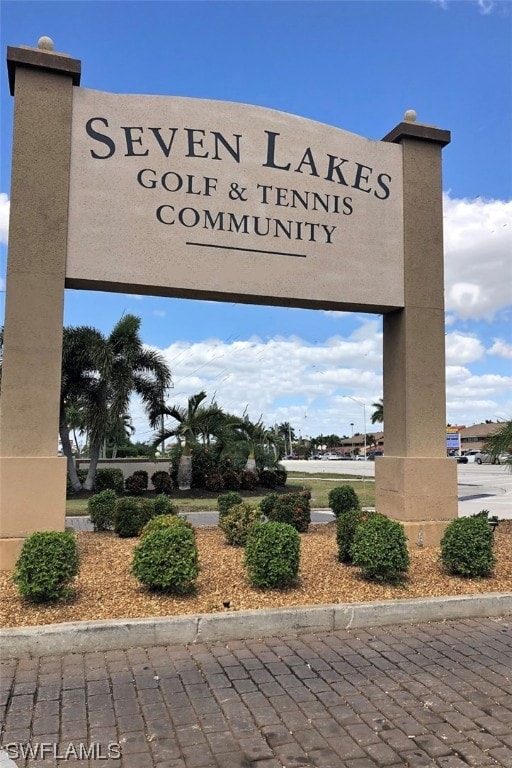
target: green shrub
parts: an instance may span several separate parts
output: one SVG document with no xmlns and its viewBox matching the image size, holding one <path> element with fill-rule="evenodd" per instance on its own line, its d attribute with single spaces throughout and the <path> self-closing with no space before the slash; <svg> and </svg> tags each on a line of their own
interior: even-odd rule
<svg viewBox="0 0 512 768">
<path fill-rule="evenodd" d="M 255 490 L 258 484 L 258 475 L 253 471 L 244 468 L 241 472 L 241 488 L 244 490 Z"/>
<path fill-rule="evenodd" d="M 219 495 L 217 499 L 217 506 L 219 513 L 219 519 L 232 507 L 239 504 L 243 503 L 243 498 L 238 492 L 234 491 L 230 491 Z"/>
<path fill-rule="evenodd" d="M 285 486 L 287 481 L 287 471 L 283 466 L 279 465 L 275 470 L 277 478 L 277 482 L 278 486 Z"/>
<path fill-rule="evenodd" d="M 279 494 L 274 492 L 264 496 L 259 505 L 261 511 L 263 515 L 269 519 L 275 507 L 277 506 L 279 498 Z"/>
<path fill-rule="evenodd" d="M 117 446 L 116 459 L 127 458 L 135 458 L 141 456 L 136 446 L 130 446 Z M 107 450 L 107 458 L 112 458 L 113 448 Z"/>
<path fill-rule="evenodd" d="M 223 486 L 226 490 L 230 491 L 234 491 L 238 490 L 241 486 L 241 473 L 236 470 L 232 468 L 227 468 L 222 471 Z"/>
<path fill-rule="evenodd" d="M 95 531 L 103 531 L 110 530 L 114 525 L 114 520 L 116 497 L 115 490 L 107 489 L 89 498 L 88 503 L 88 508 L 90 519 Z"/>
<path fill-rule="evenodd" d="M 307 532 L 311 519 L 310 503 L 311 493 L 307 490 L 302 492 L 298 492 L 280 495 L 276 494 L 271 494 L 265 498 L 272 497 L 273 505 L 265 504 L 265 513 L 270 521 L 277 522 L 286 523 L 293 526 L 299 532 Z"/>
<path fill-rule="evenodd" d="M 251 507 L 249 504 L 241 503 L 231 507 L 219 517 L 219 525 L 225 536 L 226 543 L 233 546 L 245 546 L 250 529 L 262 518 L 259 509 Z"/>
<path fill-rule="evenodd" d="M 98 492 L 108 489 L 112 489 L 118 494 L 122 494 L 124 490 L 124 477 L 121 469 L 117 468 L 102 468 L 97 470 L 95 480 L 95 490 Z"/>
<path fill-rule="evenodd" d="M 371 580 L 391 582 L 400 580 L 407 571 L 409 564 L 409 556 L 405 531 L 402 524 L 392 520 L 381 514 L 373 513 L 357 527 L 351 549 L 353 563 L 361 567 L 365 576 Z"/>
<path fill-rule="evenodd" d="M 194 590 L 199 568 L 198 553 L 194 533 L 186 527 L 178 525 L 152 531 L 144 536 L 139 544 L 134 550 L 134 556 L 132 566 L 132 572 L 139 581 L 151 589 L 179 594 L 185 594 Z"/>
<path fill-rule="evenodd" d="M 276 470 L 264 469 L 259 472 L 259 481 L 262 486 L 269 488 L 276 488 L 280 484 L 278 475 Z"/>
<path fill-rule="evenodd" d="M 75 492 L 72 487 L 69 475 L 67 475 L 66 484 L 66 496 L 72 496 Z M 81 484 L 85 482 L 87 475 L 87 470 L 78 468 L 77 471 L 78 478 Z"/>
<path fill-rule="evenodd" d="M 487 516 L 477 515 L 471 517 L 453 519 L 448 525 L 440 542 L 440 560 L 449 573 L 469 578 L 482 577 L 490 575 L 495 564 L 495 557 L 493 551 L 493 537 L 491 528 L 487 520 Z"/>
<path fill-rule="evenodd" d="M 360 508 L 360 503 L 357 495 L 354 489 L 351 485 L 346 484 L 334 488 L 329 492 L 328 499 L 329 505 L 332 510 L 334 515 L 336 518 L 341 514 L 350 510 Z"/>
<path fill-rule="evenodd" d="M 144 470 L 137 470 L 132 474 L 134 475 L 142 478 L 144 482 L 145 488 L 146 491 L 148 489 L 149 481 L 148 471 Z"/>
<path fill-rule="evenodd" d="M 173 487 L 173 483 L 170 474 L 165 471 L 161 470 L 154 473 L 151 477 L 151 481 L 154 488 L 157 494 L 171 494 Z"/>
<path fill-rule="evenodd" d="M 196 445 L 192 447 L 192 487 L 197 488 L 207 488 L 207 476 L 220 474 L 218 459 L 218 451 L 212 446 Z M 179 456 L 173 459 L 173 467 L 177 460 L 179 464 Z M 175 483 L 177 485 L 177 473 Z M 222 491 L 222 488 L 217 489 Z"/>
<path fill-rule="evenodd" d="M 244 564 L 247 568 L 249 581 L 255 586 L 265 588 L 280 588 L 289 586 L 297 579 L 300 560 L 300 537 L 296 529 L 286 523 L 272 522 L 266 523 L 256 523 L 251 529 L 248 536 L 244 557 Z"/>
<path fill-rule="evenodd" d="M 179 510 L 177 506 L 168 498 L 168 496 L 163 493 L 156 496 L 151 502 L 153 509 L 153 513 L 155 516 L 160 515 L 177 515 Z"/>
<path fill-rule="evenodd" d="M 204 487 L 208 490 L 217 492 L 224 490 L 224 483 L 223 476 L 218 472 L 213 472 L 205 475 L 205 483 Z"/>
<path fill-rule="evenodd" d="M 147 500 L 134 497 L 125 497 L 116 499 L 114 518 L 114 524 L 116 533 L 122 538 L 134 537 L 138 536 L 144 525 L 154 516 L 153 511 L 153 505 Z"/>
<path fill-rule="evenodd" d="M 126 478 L 125 483 L 125 488 L 127 492 L 133 495 L 142 495 L 147 489 L 148 482 L 147 473 L 144 473 L 146 477 L 138 471 Z"/>
<path fill-rule="evenodd" d="M 160 514 L 151 519 L 145 524 L 140 533 L 140 536 L 143 537 L 156 530 L 159 530 L 178 527 L 183 527 L 193 531 L 193 527 L 192 524 L 183 518 L 173 514 Z"/>
<path fill-rule="evenodd" d="M 365 520 L 363 512 L 359 509 L 351 509 L 339 515 L 336 520 L 336 535 L 338 550 L 338 558 L 340 562 L 347 563 L 352 563 L 352 558 L 351 549 L 354 539 L 357 527 Z"/>
<path fill-rule="evenodd" d="M 75 535 L 70 532 L 36 532 L 26 538 L 16 565 L 13 579 L 17 586 L 20 594 L 35 602 L 50 601 L 66 596 L 69 592 L 69 585 L 78 572 L 79 564 Z"/>
</svg>

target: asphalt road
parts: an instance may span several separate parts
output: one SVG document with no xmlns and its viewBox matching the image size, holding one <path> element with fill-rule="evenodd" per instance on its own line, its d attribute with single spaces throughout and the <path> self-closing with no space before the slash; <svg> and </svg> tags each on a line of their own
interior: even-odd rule
<svg viewBox="0 0 512 768">
<path fill-rule="evenodd" d="M 488 509 L 491 515 L 496 515 L 501 519 L 512 519 L 512 473 L 508 466 L 469 464 L 457 464 L 459 509 L 459 516 L 470 516 L 484 509 Z M 289 472 L 299 472 L 305 475 L 312 473 L 345 474 L 357 477 L 375 477 L 375 462 L 353 461 L 307 461 L 297 460 L 281 462 Z"/>
</svg>

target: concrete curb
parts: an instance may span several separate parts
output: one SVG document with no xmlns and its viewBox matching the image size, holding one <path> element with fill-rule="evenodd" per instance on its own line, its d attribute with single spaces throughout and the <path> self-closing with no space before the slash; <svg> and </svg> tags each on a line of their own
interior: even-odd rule
<svg viewBox="0 0 512 768">
<path fill-rule="evenodd" d="M 150 646 L 253 639 L 269 636 L 366 628 L 397 624 L 512 615 L 512 593 L 490 593 L 449 597 L 296 607 L 171 617 L 76 622 L 32 627 L 11 628 L 0 630 L 1 658 L 16 658 L 78 652 L 100 652 Z"/>
</svg>

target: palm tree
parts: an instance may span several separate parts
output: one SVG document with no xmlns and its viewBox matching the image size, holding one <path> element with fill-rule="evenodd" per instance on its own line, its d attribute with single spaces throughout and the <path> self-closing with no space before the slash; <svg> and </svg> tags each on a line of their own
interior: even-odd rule
<svg viewBox="0 0 512 768">
<path fill-rule="evenodd" d="M 175 427 L 162 429 L 155 437 L 153 442 L 154 446 L 172 437 L 177 437 L 182 447 L 178 471 L 178 483 L 180 490 L 189 490 L 191 486 L 192 472 L 192 447 L 198 443 L 201 436 L 203 443 L 209 444 L 211 437 L 220 432 L 225 425 L 225 415 L 221 408 L 213 402 L 208 408 L 201 405 L 207 397 L 206 391 L 202 391 L 189 397 L 187 406 L 175 405 L 171 407 L 163 406 L 160 410 L 160 415 L 166 415 L 174 419 L 176 423 Z"/>
<path fill-rule="evenodd" d="M 502 453 L 512 453 L 512 420 L 508 421 L 503 423 L 497 431 L 490 437 L 486 440 L 485 448 L 490 454 L 492 459 L 494 459 Z M 507 461 L 508 467 L 512 472 L 512 461 Z"/>
<path fill-rule="evenodd" d="M 383 408 L 383 398 L 380 398 L 378 402 L 373 403 L 372 406 L 375 410 L 371 417 L 371 423 L 373 424 L 380 423 L 384 423 Z"/>
<path fill-rule="evenodd" d="M 80 450 L 78 444 L 77 433 L 82 436 L 86 434 L 86 427 L 83 412 L 74 405 L 70 405 L 67 410 L 66 414 L 66 418 L 68 426 L 73 435 L 73 440 L 76 447 L 76 454 L 78 458 L 80 455 Z"/>
<path fill-rule="evenodd" d="M 68 459 L 68 469 L 73 487 L 79 491 L 81 487 L 72 458 L 66 412 L 71 404 L 82 411 L 89 438 L 90 450 L 90 463 L 87 477 L 83 487 L 86 491 L 92 489 L 101 448 L 107 436 L 129 409 L 130 396 L 135 393 L 140 397 L 152 428 L 156 428 L 158 415 L 162 405 L 162 390 L 171 383 L 171 373 L 161 354 L 144 347 L 139 334 L 141 319 L 129 313 L 120 319 L 108 337 L 104 337 L 100 332 L 88 326 L 64 329 L 60 422 L 60 434 L 64 452 Z"/>
<path fill-rule="evenodd" d="M 371 449 L 376 446 L 376 440 L 375 435 L 371 434 L 367 434 L 366 437 L 366 442 L 369 448 Z"/>
<path fill-rule="evenodd" d="M 126 440 L 132 437 L 135 432 L 135 429 L 132 423 L 130 413 L 124 413 L 126 414 L 120 415 L 109 431 L 105 442 L 111 444 L 112 453 L 111 455 L 114 460 L 117 456 L 117 450 L 121 444 L 125 444 Z"/>
<path fill-rule="evenodd" d="M 277 425 L 277 434 L 284 440 L 285 450 L 286 453 L 287 440 L 289 444 L 289 454 L 293 453 L 293 449 L 292 445 L 296 438 L 295 430 L 291 426 L 289 422 L 285 422 Z"/>
<path fill-rule="evenodd" d="M 247 414 L 244 414 L 244 418 L 239 427 L 238 432 L 248 444 L 249 452 L 246 465 L 246 469 L 254 472 L 258 461 L 264 461 L 263 457 L 269 449 L 280 446 L 281 438 L 274 430 L 266 428 L 260 418 L 257 423 L 251 422 Z"/>
</svg>

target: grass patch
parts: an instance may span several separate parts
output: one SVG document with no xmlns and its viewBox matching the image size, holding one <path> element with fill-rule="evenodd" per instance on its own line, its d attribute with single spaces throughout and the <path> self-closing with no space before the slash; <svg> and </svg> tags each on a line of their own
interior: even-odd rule
<svg viewBox="0 0 512 768">
<path fill-rule="evenodd" d="M 348 484 L 353 486 L 363 507 L 375 507 L 375 483 L 373 478 L 364 478 L 356 481 L 353 476 L 345 476 L 335 475 L 329 476 L 305 475 L 298 473 L 289 473 L 288 482 L 285 488 L 279 489 L 280 492 L 287 493 L 307 487 L 312 491 L 311 509 L 328 508 L 328 492 L 337 485 Z M 182 492 L 175 490 L 170 497 L 182 513 L 191 513 L 216 510 L 218 493 L 194 489 Z M 79 516 L 88 515 L 88 498 L 84 496 L 66 499 L 66 516 Z M 252 505 L 256 506 L 270 490 L 266 491 L 257 490 L 259 492 L 240 492 L 243 499 Z"/>
</svg>

